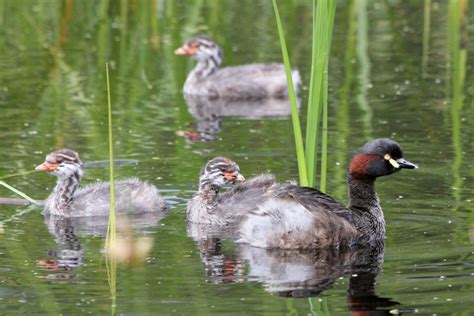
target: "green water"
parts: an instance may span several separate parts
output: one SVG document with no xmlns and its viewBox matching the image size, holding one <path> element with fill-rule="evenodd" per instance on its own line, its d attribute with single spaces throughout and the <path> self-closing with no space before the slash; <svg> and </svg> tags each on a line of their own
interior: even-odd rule
<svg viewBox="0 0 474 316">
<path fill-rule="evenodd" d="M 344 315 L 355 310 L 347 303 L 354 292 L 364 293 L 350 273 L 331 273 L 314 267 L 321 279 L 330 278 L 324 290 L 309 297 L 287 298 L 278 288 L 277 269 L 242 258 L 240 250 L 226 241 L 211 260 L 223 259 L 234 271 L 223 274 L 215 271 L 187 232 L 185 220 L 186 204 L 196 190 L 199 170 L 205 161 L 220 154 L 236 160 L 246 178 L 269 171 L 282 181 L 298 178 L 291 123 L 288 117 L 259 118 L 225 117 L 206 121 L 191 114 L 180 90 L 194 62 L 173 55 L 174 50 L 193 34 L 209 34 L 222 46 L 226 65 L 281 60 L 271 1 L 0 1 L 0 177 L 32 170 L 52 150 L 66 146 L 77 150 L 85 162 L 107 159 L 107 115 L 105 83 L 105 61 L 110 62 L 116 159 L 136 160 L 140 163 L 116 167 L 116 178 L 135 176 L 155 184 L 172 207 L 167 217 L 138 229 L 138 233 L 153 238 L 154 247 L 141 266 L 118 266 L 115 305 L 112 300 L 102 253 L 104 238 L 75 228 L 75 233 L 66 240 L 46 223 L 38 208 L 0 205 L 0 313 L 5 314 L 24 313 L 47 314 L 150 314 L 209 315 L 235 314 Z M 468 46 L 466 63 L 450 43 L 459 34 L 448 28 L 448 3 L 431 1 L 429 41 L 423 41 L 424 1 L 338 1 L 329 72 L 329 148 L 328 193 L 346 202 L 345 171 L 352 153 L 369 139 L 389 136 L 401 143 L 407 159 L 420 165 L 417 171 L 405 171 L 378 181 L 377 188 L 385 213 L 387 232 L 384 262 L 364 302 L 389 312 L 472 315 L 474 308 L 474 185 L 473 61 L 469 49 L 474 38 L 474 21 L 467 19 Z M 300 70 L 304 83 L 308 84 L 311 41 L 311 1 L 282 1 L 280 7 L 293 65 Z M 4 180 L 38 200 L 47 197 L 54 185 L 54 177 L 36 173 Z M 175 133 L 179 130 L 200 130 L 211 131 L 211 141 L 188 141 Z M 44 265 L 46 259 L 54 261 L 62 251 L 72 251 L 73 262 L 67 269 Z M 88 168 L 82 182 L 89 183 L 109 177 L 107 168 Z M 298 274 L 312 268 L 303 263 L 288 274 Z M 0 197 L 13 196 L 11 192 L 0 187 Z"/>
</svg>

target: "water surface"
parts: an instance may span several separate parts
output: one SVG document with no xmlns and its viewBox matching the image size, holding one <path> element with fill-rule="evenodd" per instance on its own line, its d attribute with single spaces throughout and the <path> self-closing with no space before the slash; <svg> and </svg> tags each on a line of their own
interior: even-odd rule
<svg viewBox="0 0 474 316">
<path fill-rule="evenodd" d="M 110 61 L 116 159 L 138 160 L 138 164 L 122 165 L 115 170 L 118 178 L 136 176 L 157 185 L 171 206 L 169 215 L 138 230 L 138 234 L 154 238 L 154 247 L 142 265 L 118 267 L 116 302 L 113 306 L 101 249 L 104 241 L 100 233 L 92 234 L 72 226 L 73 234 L 58 234 L 38 209 L 15 206 L 0 206 L 1 312 L 72 314 L 82 313 L 195 314 L 349 314 L 359 308 L 428 314 L 472 314 L 474 290 L 473 141 L 473 62 L 468 48 L 464 86 L 454 80 L 459 74 L 451 62 L 456 60 L 448 44 L 454 33 L 448 33 L 448 3 L 432 1 L 428 46 L 423 44 L 423 2 L 339 1 L 330 64 L 329 165 L 328 193 L 346 202 L 345 168 L 353 152 L 370 138 L 393 137 L 404 147 L 405 157 L 421 167 L 379 180 L 377 186 L 387 221 L 387 239 L 382 262 L 376 271 L 352 273 L 339 266 L 330 271 L 296 256 L 279 257 L 242 249 L 227 241 L 219 242 L 209 261 L 199 244 L 186 235 L 185 206 L 196 190 L 199 170 L 208 159 L 221 154 L 236 160 L 246 178 L 269 171 L 282 181 L 298 178 L 291 123 L 287 116 L 267 118 L 220 115 L 207 122 L 188 107 L 180 90 L 195 62 L 174 56 L 173 51 L 193 34 L 208 34 L 223 46 L 225 65 L 279 61 L 281 55 L 270 1 L 124 1 L 118 2 L 42 1 L 0 2 L 0 105 L 2 116 L 0 128 L 0 177 L 32 170 L 50 151 L 64 146 L 77 150 L 84 162 L 107 160 L 107 124 L 104 62 Z M 281 3 L 292 62 L 307 84 L 310 71 L 311 27 L 310 0 Z M 36 173 L 3 180 L 39 200 L 47 197 L 54 185 L 54 177 Z M 289 291 L 277 282 L 286 266 L 290 277 L 304 278 L 306 273 L 315 273 L 326 282 L 319 292 Z M 199 130 L 200 126 L 213 135 L 206 141 L 192 140 L 176 135 L 176 131 Z M 82 182 L 89 183 L 109 177 L 107 168 L 88 168 Z M 466 26 L 471 40 L 474 26 L 471 18 Z M 0 196 L 14 196 L 0 187 Z"/>
</svg>

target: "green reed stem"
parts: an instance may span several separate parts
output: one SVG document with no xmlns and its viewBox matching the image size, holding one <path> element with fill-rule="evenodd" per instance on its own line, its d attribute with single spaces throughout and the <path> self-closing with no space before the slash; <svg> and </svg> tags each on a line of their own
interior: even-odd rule
<svg viewBox="0 0 474 316">
<path fill-rule="evenodd" d="M 326 103 L 323 107 L 322 128 L 322 134 L 321 157 L 321 170 L 320 185 L 320 189 L 322 192 L 326 192 L 327 174 L 327 158 L 328 136 L 328 116 L 327 97 L 327 93 L 326 91 L 324 99 L 326 99 Z M 325 82 L 325 87 L 327 91 L 327 82 Z"/>
<path fill-rule="evenodd" d="M 32 173 L 39 172 L 36 170 L 27 170 L 29 171 L 24 171 L 19 173 L 9 174 L 10 175 L 1 176 L 0 179 L 5 179 L 13 177 L 22 176 L 28 175 Z"/>
<path fill-rule="evenodd" d="M 115 198 L 114 173 L 113 139 L 112 118 L 112 109 L 111 100 L 110 85 L 109 70 L 108 63 L 106 63 L 106 76 L 107 90 L 108 112 L 108 130 L 109 158 L 109 166 L 110 174 L 109 172 L 110 190 L 110 207 L 109 220 L 106 239 L 106 249 L 110 249 L 110 246 L 116 242 L 116 221 Z"/>
<path fill-rule="evenodd" d="M 316 168 L 318 153 L 318 149 L 320 126 L 323 103 L 324 83 L 324 75 L 326 64 L 328 41 L 327 16 L 327 0 L 322 0 L 317 2 L 313 0 L 313 17 L 312 48 L 312 62 L 310 84 L 308 103 L 306 136 L 306 159 L 308 167 L 309 186 L 314 187 L 316 178 Z"/>
<path fill-rule="evenodd" d="M 328 71 L 330 44 L 331 44 L 336 6 L 336 0 L 319 0 L 316 5 L 316 0 L 313 0 L 312 57 L 312 61 L 307 110 L 306 139 L 305 145 L 303 145 L 296 102 L 296 98 L 292 100 L 293 88 L 291 80 L 291 71 L 286 44 L 277 5 L 275 0 L 273 0 L 273 4 L 277 23 L 285 69 L 287 75 L 290 101 L 292 108 L 292 115 L 299 170 L 300 184 L 305 187 L 305 185 L 302 179 L 306 173 L 307 185 L 315 188 L 319 142 L 321 142 L 321 189 L 326 190 L 328 127 L 327 129 L 328 79 Z M 321 121 L 323 126 L 321 129 Z M 306 165 L 302 165 L 305 161 Z"/>
<path fill-rule="evenodd" d="M 320 92 L 320 83 L 321 81 L 319 77 L 320 73 L 315 70 L 321 66 L 318 62 L 322 62 L 320 54 L 321 50 L 317 49 L 324 44 L 319 45 L 315 39 L 321 36 L 320 31 L 317 27 L 317 22 L 322 19 L 318 14 L 319 12 L 316 5 L 316 0 L 313 0 L 312 5 L 313 12 L 312 47 L 312 58 L 308 100 L 306 138 L 306 158 L 308 173 L 308 181 L 310 187 L 314 187 L 316 172 L 316 162 L 317 158 L 316 147 L 317 134 L 319 129 L 319 106 L 320 104 L 318 99 Z"/>
<path fill-rule="evenodd" d="M 110 309 L 111 315 L 116 315 L 116 291 L 117 269 L 117 258 L 113 256 L 106 256 L 106 259 L 105 259 L 107 275 L 109 287 L 111 298 L 111 307 Z"/>
<path fill-rule="evenodd" d="M 41 205 L 39 202 L 33 199 L 24 193 L 9 185 L 3 181 L 0 181 L 0 185 L 1 185 L 13 192 L 22 197 L 30 202 L 35 205 Z"/>
<path fill-rule="evenodd" d="M 115 198 L 114 171 L 113 137 L 111 94 L 110 84 L 109 69 L 108 63 L 106 63 L 106 74 L 107 92 L 108 114 L 108 129 L 109 161 L 109 168 L 110 172 L 109 176 L 110 186 L 110 207 L 109 220 L 106 239 L 106 251 L 109 252 L 111 248 L 116 245 L 116 221 Z M 111 315 L 116 315 L 116 291 L 117 269 L 117 260 L 114 256 L 110 256 L 108 252 L 106 255 L 106 267 L 111 299 Z"/>
<path fill-rule="evenodd" d="M 329 60 L 335 16 L 336 8 L 336 0 L 332 0 L 334 1 L 329 1 L 327 9 L 327 40 L 325 48 L 325 62 L 323 74 L 322 103 L 322 132 L 321 165 L 321 172 L 320 189 L 322 192 L 326 192 L 327 173 L 327 164 L 328 130 L 328 100 Z"/>
<path fill-rule="evenodd" d="M 291 73 L 292 71 L 289 59 L 284 33 L 281 22 L 280 16 L 276 2 L 276 0 L 272 0 L 274 10 L 277 24 L 281 47 L 288 87 L 288 91 L 292 114 L 292 119 L 295 141 L 299 173 L 300 185 L 305 186 L 309 186 L 306 160 L 303 141 L 298 109 L 297 102 L 294 90 L 292 77 Z"/>
</svg>

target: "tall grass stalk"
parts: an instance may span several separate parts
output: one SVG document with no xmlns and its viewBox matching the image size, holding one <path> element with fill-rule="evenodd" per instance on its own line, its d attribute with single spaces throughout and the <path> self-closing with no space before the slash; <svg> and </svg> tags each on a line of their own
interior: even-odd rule
<svg viewBox="0 0 474 316">
<path fill-rule="evenodd" d="M 331 46 L 334 22 L 335 15 L 336 9 L 336 0 L 331 0 L 333 1 L 329 1 L 327 9 L 327 34 L 325 35 L 327 38 L 325 49 L 325 66 L 323 74 L 323 85 L 322 92 L 323 96 L 322 103 L 322 110 L 323 114 L 322 139 L 321 166 L 320 189 L 322 192 L 326 192 L 327 174 L 327 158 L 328 136 L 328 73 L 330 50 Z M 317 39 L 313 38 L 313 42 Z M 312 178 L 315 179 L 315 174 Z"/>
<path fill-rule="evenodd" d="M 113 256 L 106 256 L 105 263 L 106 261 L 106 267 L 109 286 L 109 289 L 111 297 L 111 305 L 110 312 L 111 310 L 111 315 L 116 315 L 116 291 L 117 269 L 117 259 Z"/>
<path fill-rule="evenodd" d="M 292 72 L 283 29 L 277 5 L 275 0 L 273 0 L 273 5 L 276 18 L 282 53 L 285 69 L 288 87 L 288 91 L 292 114 L 292 119 L 295 141 L 299 174 L 300 184 L 303 186 L 309 186 L 307 168 L 302 134 L 297 103 L 291 72 Z"/>
<path fill-rule="evenodd" d="M 318 28 L 318 23 L 324 20 L 324 10 L 321 10 L 323 1 L 318 1 L 318 5 L 316 7 L 316 0 L 313 0 L 313 9 L 312 54 L 311 71 L 308 100 L 306 138 L 306 159 L 308 166 L 308 178 L 309 186 L 314 187 L 315 182 L 317 157 L 317 147 L 321 109 L 321 93 L 324 74 L 324 58 L 323 54 L 325 45 L 324 41 L 318 41 L 314 39 L 322 39 L 325 33 L 324 24 L 322 28 Z"/>
<path fill-rule="evenodd" d="M 111 246 L 116 243 L 116 220 L 115 199 L 114 176 L 114 163 L 113 146 L 112 113 L 111 98 L 110 87 L 109 70 L 108 63 L 106 63 L 106 79 L 107 91 L 108 113 L 108 130 L 109 158 L 109 166 L 110 174 L 109 172 L 110 190 L 110 205 L 109 220 L 106 239 L 106 245 L 105 243 L 106 250 L 109 250 Z"/>
<path fill-rule="evenodd" d="M 22 176 L 28 175 L 29 174 L 39 172 L 36 170 L 28 170 L 30 171 L 25 171 L 17 173 L 7 175 L 3 176 L 0 177 L 0 179 L 5 179 L 13 177 Z"/>
<path fill-rule="evenodd" d="M 1 185 L 13 192 L 22 197 L 30 202 L 35 205 L 39 205 L 41 204 L 37 201 L 33 199 L 24 193 L 9 185 L 3 181 L 0 181 L 0 185 Z"/>
<path fill-rule="evenodd" d="M 106 63 L 106 76 L 107 94 L 108 116 L 108 134 L 109 156 L 109 166 L 110 174 L 109 172 L 110 190 L 110 205 L 109 220 L 105 245 L 106 253 L 106 267 L 110 293 L 111 297 L 111 315 L 115 315 L 116 309 L 116 290 L 117 268 L 117 257 L 109 255 L 112 248 L 115 247 L 117 241 L 116 234 L 116 221 L 115 198 L 114 171 L 113 139 L 111 93 L 110 85 L 109 68 L 108 63 Z"/>
<path fill-rule="evenodd" d="M 314 187 L 316 181 L 318 150 L 319 145 L 321 141 L 321 190 L 326 190 L 327 158 L 327 149 L 328 137 L 327 133 L 328 73 L 329 53 L 331 44 L 336 6 L 336 0 L 325 0 L 313 1 L 312 58 L 311 74 L 309 88 L 307 113 L 306 136 L 305 144 L 303 144 L 302 135 L 291 77 L 291 71 L 285 39 L 278 8 L 275 0 L 273 0 L 273 4 L 277 23 L 285 70 L 287 75 L 289 94 L 292 111 L 293 126 L 297 153 L 300 181 L 300 185 Z"/>
</svg>

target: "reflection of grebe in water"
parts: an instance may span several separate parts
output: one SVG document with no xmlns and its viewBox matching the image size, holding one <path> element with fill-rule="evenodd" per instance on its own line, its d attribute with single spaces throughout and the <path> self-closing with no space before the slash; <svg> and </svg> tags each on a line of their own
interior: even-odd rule
<svg viewBox="0 0 474 316">
<path fill-rule="evenodd" d="M 265 283 L 268 291 L 277 293 L 282 296 L 295 297 L 304 297 L 317 295 L 331 287 L 338 278 L 349 274 L 353 277 L 361 272 L 367 272 L 375 276 L 380 273 L 383 261 L 384 247 L 382 243 L 376 246 L 364 247 L 357 249 L 328 247 L 312 251 L 284 250 L 267 250 L 243 245 L 239 245 L 239 256 L 248 263 L 249 277 Z"/>
<path fill-rule="evenodd" d="M 204 96 L 185 95 L 184 96 L 190 113 L 197 121 L 195 125 L 196 130 L 185 130 L 176 132 L 180 136 L 184 136 L 189 142 L 204 141 L 212 141 L 222 129 L 222 117 L 233 117 L 253 120 L 271 118 L 285 118 L 291 116 L 291 107 L 287 98 L 267 98 L 256 100 L 238 100 L 222 97 L 215 99 Z"/>
<path fill-rule="evenodd" d="M 223 254 L 221 239 L 211 237 L 208 239 L 204 239 L 197 241 L 200 252 L 200 258 L 203 263 L 207 279 L 210 283 L 218 284 L 227 283 L 240 283 L 245 280 L 244 273 L 245 265 L 239 257 L 233 254 Z"/>
<path fill-rule="evenodd" d="M 312 252 L 307 252 L 292 250 L 269 250 L 243 245 L 238 245 L 234 252 L 223 254 L 220 238 L 213 235 L 205 236 L 202 231 L 199 235 L 188 226 L 188 234 L 193 233 L 199 249 L 201 258 L 205 266 L 206 275 L 210 283 L 240 283 L 246 280 L 262 282 L 266 291 L 285 297 L 292 297 L 296 298 L 318 296 L 324 291 L 329 290 L 339 278 L 349 275 L 349 287 L 347 293 L 348 309 L 353 312 L 371 312 L 370 315 L 390 315 L 390 307 L 399 304 L 391 299 L 378 296 L 375 291 L 375 282 L 377 275 L 381 272 L 384 253 L 384 245 L 383 241 L 373 245 L 356 249 L 344 248 L 339 249 L 333 248 L 322 249 Z"/>
<path fill-rule="evenodd" d="M 57 245 L 57 249 L 47 251 L 50 258 L 37 260 L 38 266 L 43 267 L 49 271 L 70 271 L 82 266 L 84 261 L 84 250 L 81 243 L 81 238 L 93 236 L 98 237 L 105 237 L 107 232 L 108 220 L 108 216 L 84 217 L 68 217 L 49 215 L 45 215 L 45 223 L 50 233 L 55 239 Z M 117 215 L 117 231 L 120 233 L 127 233 L 131 231 L 142 235 L 159 224 L 159 220 L 165 215 L 163 213 L 151 212 L 146 212 L 130 217 L 126 217 L 123 215 Z M 48 278 L 63 279 L 77 277 L 77 274 L 61 273 L 54 273 L 47 276 Z"/>
<path fill-rule="evenodd" d="M 53 258 L 47 259 L 42 259 L 38 260 L 38 265 L 44 267 L 49 270 L 56 271 L 64 271 L 83 266 L 83 251 L 80 239 L 75 232 L 74 226 L 71 222 L 71 219 L 58 216 L 45 217 L 45 222 L 49 231 L 55 238 L 58 249 L 48 251 L 48 255 Z M 48 277 L 61 278 L 70 278 L 75 276 L 73 275 L 69 276 L 66 274 L 55 274 Z"/>
</svg>

